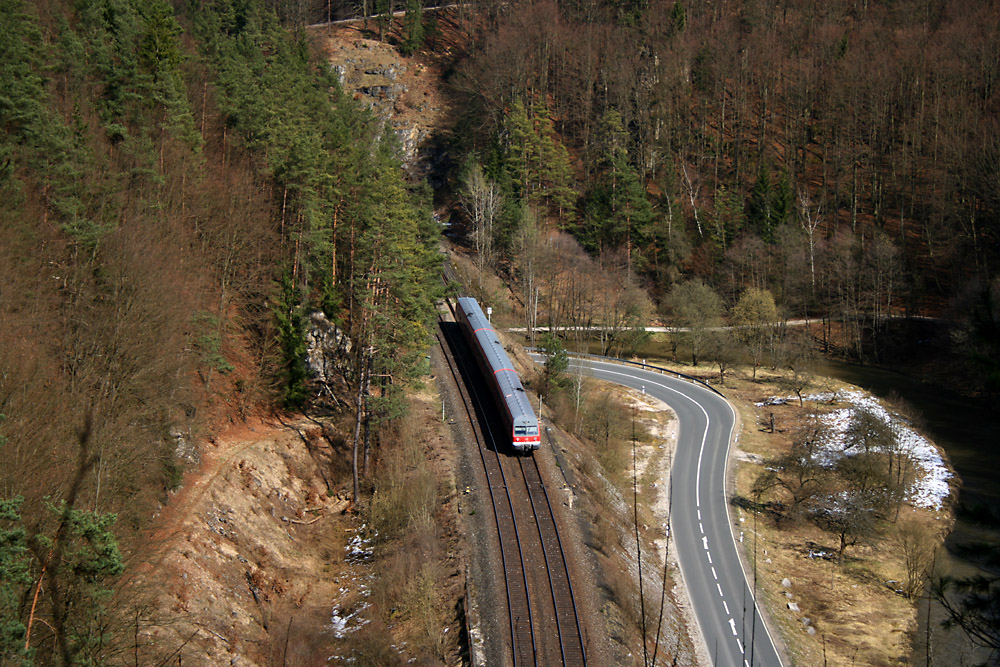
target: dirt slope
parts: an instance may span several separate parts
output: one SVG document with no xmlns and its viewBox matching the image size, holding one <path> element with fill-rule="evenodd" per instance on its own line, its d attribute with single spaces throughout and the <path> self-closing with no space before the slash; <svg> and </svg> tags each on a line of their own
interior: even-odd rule
<svg viewBox="0 0 1000 667">
<path fill-rule="evenodd" d="M 139 643 L 147 647 L 151 657 L 176 649 L 184 664 L 319 664 L 328 658 L 323 647 L 332 637 L 331 609 L 356 593 L 359 574 L 345 557 L 347 544 L 359 526 L 356 519 L 342 514 L 348 503 L 342 490 L 329 493 L 319 465 L 327 465 L 329 452 L 315 423 L 302 422 L 294 424 L 261 423 L 224 435 L 205 445 L 201 466 L 187 475 L 185 485 L 159 519 L 160 530 L 153 538 L 158 553 L 144 575 L 159 584 L 155 616 L 172 619 L 145 632 Z"/>
</svg>

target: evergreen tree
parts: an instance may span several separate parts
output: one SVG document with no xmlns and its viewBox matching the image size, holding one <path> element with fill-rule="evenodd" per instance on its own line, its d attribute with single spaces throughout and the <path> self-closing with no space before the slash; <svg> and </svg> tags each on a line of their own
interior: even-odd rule
<svg viewBox="0 0 1000 667">
<path fill-rule="evenodd" d="M 547 105 L 538 99 L 533 106 L 533 128 L 535 136 L 534 144 L 537 148 L 537 176 L 538 186 L 532 198 L 534 205 L 545 204 L 556 211 L 563 224 L 571 222 L 574 216 L 572 208 L 575 195 L 572 185 L 573 176 L 569 153 L 565 146 L 558 138 Z"/>
<path fill-rule="evenodd" d="M 305 330 L 305 319 L 302 311 L 301 298 L 290 271 L 286 270 L 282 277 L 280 296 L 274 308 L 277 330 L 278 342 L 282 351 L 282 364 L 284 379 L 283 404 L 290 409 L 301 406 L 308 394 L 306 385 L 307 375 L 305 360 L 306 353 Z"/>
<path fill-rule="evenodd" d="M 345 328 L 351 340 L 353 357 L 348 377 L 355 402 L 354 465 L 356 496 L 372 442 L 372 425 L 398 416 L 403 404 L 399 394 L 419 368 L 430 320 L 437 267 L 437 228 L 418 191 L 408 188 L 399 161 L 399 146 L 391 132 L 383 132 L 371 116 L 343 94 L 328 67 L 312 68 L 304 40 L 289 38 L 271 14 L 254 9 L 249 12 L 236 0 L 223 0 L 202 8 L 195 22 L 207 45 L 207 54 L 218 69 L 221 108 L 247 148 L 261 156 L 276 186 L 277 225 L 286 243 L 287 269 L 282 279 L 275 314 L 283 356 L 284 403 L 292 408 L 307 398 L 303 317 L 308 308 L 321 308 Z M 526 111 L 521 107 L 523 150 L 534 152 Z"/>
<path fill-rule="evenodd" d="M 673 31 L 678 33 L 684 31 L 686 24 L 686 15 L 684 5 L 678 0 L 677 0 L 672 7 L 671 12 L 671 20 Z"/>
<path fill-rule="evenodd" d="M 152 148 L 160 143 L 163 132 L 171 132 L 195 149 L 201 145 L 187 97 L 180 68 L 184 60 L 180 40 L 182 30 L 174 15 L 173 6 L 164 0 L 81 0 L 75 4 L 79 22 L 77 29 L 87 61 L 96 76 L 104 83 L 98 103 L 98 109 L 104 129 L 112 142 L 147 164 L 151 173 L 156 160 Z"/>
<path fill-rule="evenodd" d="M 423 6 L 421 0 L 407 0 L 405 15 L 403 20 L 402 39 L 400 46 L 400 52 L 404 55 L 411 55 L 417 51 L 423 44 L 425 34 L 423 22 Z"/>
<path fill-rule="evenodd" d="M 592 251 L 602 248 L 625 247 L 630 270 L 637 255 L 637 249 L 644 246 L 653 220 L 653 211 L 638 173 L 629 160 L 627 146 L 627 137 L 620 114 L 612 109 L 605 116 L 602 124 L 604 148 L 602 171 L 587 197 L 586 208 L 587 219 L 583 228 L 582 243 Z"/>
<path fill-rule="evenodd" d="M 573 178 L 569 152 L 557 136 L 547 105 L 538 100 L 528 108 L 519 97 L 505 118 L 503 132 L 506 143 L 503 159 L 507 175 L 519 198 L 535 207 L 546 207 L 555 211 L 562 219 L 573 219 L 572 205 L 575 194 L 571 186 Z"/>
<path fill-rule="evenodd" d="M 52 112 L 42 65 L 50 56 L 43 41 L 37 18 L 29 13 L 22 0 L 3 0 L 0 4 L 0 126 L 4 131 L 0 136 L 0 190 L 9 206 L 16 208 L 23 201 L 25 184 L 34 185 L 40 192 L 46 215 L 53 213 L 60 224 L 78 240 L 93 242 L 104 232 L 104 228 L 87 219 L 85 208 L 88 184 L 80 175 L 84 157 L 75 145 L 70 129 L 57 114 Z"/>
<path fill-rule="evenodd" d="M 749 229 L 767 243 L 772 243 L 774 239 L 774 231 L 777 225 L 775 212 L 772 208 L 774 193 L 772 189 L 769 171 L 763 161 L 758 170 L 758 175 L 746 205 L 746 215 Z"/>
<path fill-rule="evenodd" d="M 29 566 L 29 555 L 25 530 L 21 522 L 20 509 L 24 498 L 16 497 L 10 500 L 0 499 L 0 662 L 14 664 L 18 661 L 28 662 L 30 655 L 25 652 L 24 645 L 25 626 L 21 619 L 21 604 L 24 594 L 31 582 Z M 3 444 L 3 437 L 0 435 L 0 448 Z"/>
<path fill-rule="evenodd" d="M 539 352 L 546 358 L 539 391 L 541 395 L 547 397 L 564 386 L 565 382 L 564 374 L 569 367 L 569 357 L 561 340 L 554 333 L 548 332 L 542 337 L 539 347 Z"/>
<path fill-rule="evenodd" d="M 724 252 L 731 244 L 743 227 L 744 217 L 742 202 L 738 195 L 732 193 L 724 186 L 720 185 L 716 193 L 712 219 L 711 234 L 712 240 L 716 246 Z"/>
<path fill-rule="evenodd" d="M 57 533 L 55 538 L 63 542 L 54 548 L 61 556 L 60 562 L 56 564 L 64 609 L 56 608 L 55 615 L 65 635 L 72 663 L 93 664 L 102 662 L 104 651 L 111 637 L 107 616 L 114 579 L 124 572 L 125 565 L 112 528 L 117 520 L 116 514 L 104 514 L 62 506 L 50 506 L 52 512 L 61 515 L 62 534 Z"/>
<path fill-rule="evenodd" d="M 524 202 L 519 197 L 519 191 L 512 179 L 512 170 L 508 168 L 509 155 L 498 136 L 493 143 L 482 166 L 484 177 L 496 183 L 500 191 L 502 205 L 498 216 L 494 224 L 494 239 L 495 251 L 498 258 L 509 258 L 515 245 L 515 239 L 520 228 L 525 208 Z"/>
<path fill-rule="evenodd" d="M 526 108 L 522 100 L 518 98 L 513 103 L 510 112 L 505 116 L 504 131 L 507 144 L 505 166 L 510 181 L 517 196 L 521 199 L 527 201 L 531 193 L 533 167 L 536 163 L 538 151 L 537 138 Z"/>
<path fill-rule="evenodd" d="M 360 492 L 360 476 L 367 467 L 372 423 L 399 415 L 402 407 L 398 394 L 415 375 L 429 332 L 435 281 L 440 268 L 433 235 L 420 222 L 421 210 L 414 206 L 397 159 L 393 134 L 386 132 L 379 141 L 370 166 L 371 172 L 363 187 L 355 258 L 348 279 L 354 315 L 351 324 L 352 337 L 355 344 L 353 382 L 355 397 L 355 419 L 353 455 L 354 497 L 358 499 Z M 359 460 L 363 440 L 363 460 Z"/>
<path fill-rule="evenodd" d="M 786 169 L 782 169 L 779 175 L 778 180 L 773 190 L 771 204 L 772 230 L 776 229 L 786 222 L 793 213 L 795 201 L 789 174 Z"/>
<path fill-rule="evenodd" d="M 49 618 L 41 623 L 51 634 L 45 658 L 46 664 L 55 664 L 57 655 L 61 664 L 104 664 L 112 637 L 108 606 L 116 579 L 126 568 L 112 528 L 118 515 L 77 509 L 63 500 L 57 504 L 46 502 L 47 511 L 55 521 L 44 524 L 44 529 L 25 540 L 35 560 L 31 567 L 39 573 L 39 580 L 35 582 L 36 594 L 44 594 L 44 608 L 42 602 L 33 607 L 21 646 L 25 653 L 32 650 L 27 637 L 37 637 L 33 627 L 44 615 Z M 16 516 L 8 510 L 8 517 Z"/>
</svg>

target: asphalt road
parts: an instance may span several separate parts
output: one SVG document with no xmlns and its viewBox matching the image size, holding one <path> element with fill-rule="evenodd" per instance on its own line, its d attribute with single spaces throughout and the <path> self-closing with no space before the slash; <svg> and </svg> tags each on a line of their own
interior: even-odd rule
<svg viewBox="0 0 1000 667">
<path fill-rule="evenodd" d="M 672 528 L 676 554 L 689 595 L 713 665 L 724 667 L 781 667 L 783 663 L 755 605 L 752 584 L 752 558 L 746 573 L 737 554 L 736 542 L 744 533 L 730 522 L 726 489 L 727 459 L 735 421 L 735 411 L 722 397 L 699 385 L 663 374 L 634 367 L 592 360 L 571 359 L 571 369 L 580 364 L 591 376 L 643 391 L 667 403 L 675 412 L 679 422 L 677 447 L 672 469 L 673 503 Z M 746 529 L 746 539 L 752 539 L 752 531 Z"/>
</svg>

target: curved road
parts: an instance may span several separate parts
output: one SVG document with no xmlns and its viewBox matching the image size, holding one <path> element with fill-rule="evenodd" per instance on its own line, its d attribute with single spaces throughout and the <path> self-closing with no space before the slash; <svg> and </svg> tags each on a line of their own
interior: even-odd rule
<svg viewBox="0 0 1000 667">
<path fill-rule="evenodd" d="M 753 592 L 738 555 L 728 512 L 728 498 L 725 485 L 728 453 L 735 422 L 735 411 L 726 400 L 702 386 L 653 371 L 612 363 L 570 358 L 570 368 L 582 367 L 591 376 L 643 391 L 667 403 L 676 413 L 679 425 L 677 446 L 672 468 L 673 512 L 671 523 L 676 554 L 687 589 L 713 665 L 724 667 L 782 667 L 781 659 L 755 605 Z"/>
</svg>

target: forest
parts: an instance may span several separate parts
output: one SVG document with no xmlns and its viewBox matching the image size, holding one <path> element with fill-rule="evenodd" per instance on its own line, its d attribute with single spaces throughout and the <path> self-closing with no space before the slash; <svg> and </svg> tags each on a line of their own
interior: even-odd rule
<svg viewBox="0 0 1000 667">
<path fill-rule="evenodd" d="M 654 318 L 706 331 L 727 320 L 752 324 L 775 316 L 815 318 L 818 344 L 855 360 L 891 364 L 928 341 L 962 365 L 968 392 L 995 400 L 1000 392 L 1000 121 L 1000 14 L 993 3 L 947 0 L 650 3 L 639 0 L 457 4 L 465 41 L 445 48 L 437 21 L 417 2 L 332 3 L 315 0 L 0 0 L 0 457 L 0 663 L 114 663 L 140 623 L 143 591 L 133 569 L 144 557 L 141 535 L 183 474 L 176 441 L 209 435 L 213 424 L 270 409 L 296 410 L 322 393 L 304 366 L 308 314 L 320 311 L 345 334 L 343 382 L 333 399 L 353 416 L 354 469 L 376 443 L 373 426 L 401 415 L 407 385 L 421 367 L 439 282 L 438 227 L 431 211 L 450 207 L 467 226 L 481 273 L 494 268 L 516 288 L 526 324 L 604 325 L 602 349 L 631 350 L 635 332 Z M 440 141 L 456 167 L 438 192 L 405 176 L 394 135 L 344 91 L 304 26 L 340 15 L 373 17 L 372 32 L 382 36 L 383 16 L 406 9 L 400 49 L 429 56 L 448 51 L 445 85 L 462 111 Z M 690 337 L 691 356 L 731 363 L 713 338 Z M 776 355 L 751 335 L 743 342 L 755 370 Z"/>
<path fill-rule="evenodd" d="M 996 398 L 998 386 L 998 187 L 1000 172 L 997 78 L 1000 67 L 1000 20 L 992 3 L 902 1 L 889 3 L 735 2 L 686 3 L 592 2 L 481 3 L 469 45 L 447 78 L 464 111 L 455 134 L 457 148 L 483 175 L 459 185 L 467 200 L 497 199 L 488 216 L 475 218 L 474 228 L 489 226 L 489 261 L 527 285 L 533 281 L 522 241 L 523 221 L 534 216 L 543 228 L 562 232 L 605 270 L 647 292 L 665 323 L 686 324 L 684 313 L 670 306 L 672 291 L 703 283 L 719 297 L 725 316 L 748 289 L 766 290 L 786 317 L 821 319 L 823 348 L 863 362 L 893 363 L 912 356 L 920 341 L 935 340 L 932 350 L 966 360 L 973 381 L 964 390 Z M 539 309 L 554 321 L 589 319 L 566 303 Z M 567 291 L 574 269 L 541 263 L 565 278 L 551 280 L 548 292 Z M 574 253 L 552 249 L 566 266 Z"/>
<path fill-rule="evenodd" d="M 164 0 L 90 0 L 35 2 L 4 0 L 0 4 L 0 330 L 0 637 L 2 664 L 105 664 L 123 659 L 123 643 L 142 624 L 144 589 L 134 570 L 148 555 L 141 538 L 157 509 L 180 482 L 183 463 L 175 455 L 176 442 L 206 437 L 214 425 L 272 407 L 294 409 L 306 401 L 305 314 L 322 310 L 351 340 L 341 393 L 356 397 L 359 428 L 400 411 L 399 398 L 425 349 L 439 260 L 428 192 L 405 179 L 393 137 L 342 92 L 301 31 L 289 30 L 262 1 L 171 3 Z"/>
</svg>

